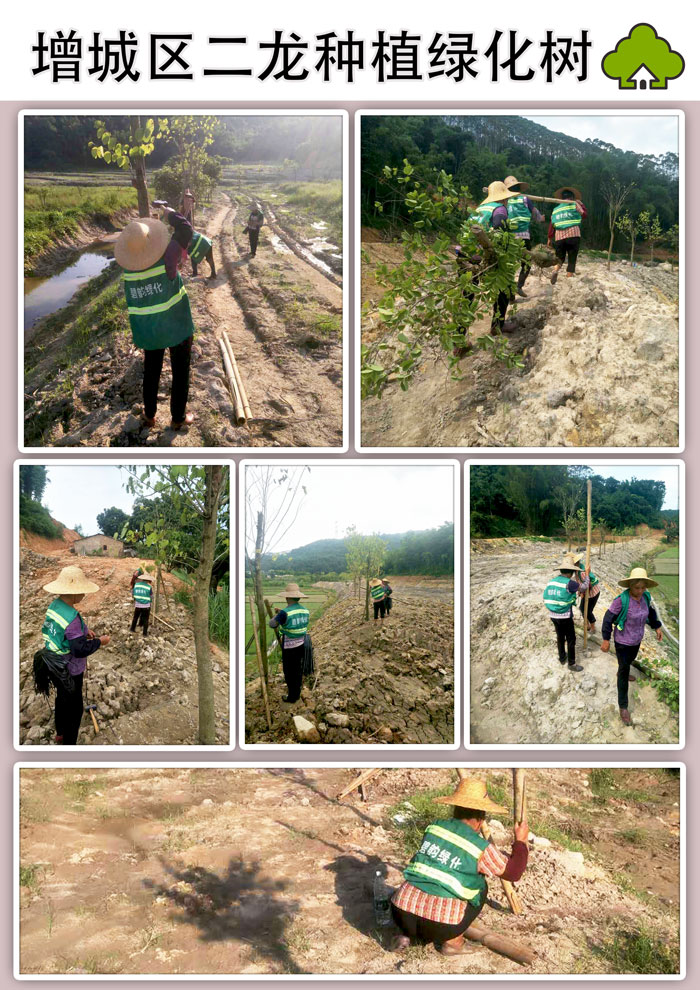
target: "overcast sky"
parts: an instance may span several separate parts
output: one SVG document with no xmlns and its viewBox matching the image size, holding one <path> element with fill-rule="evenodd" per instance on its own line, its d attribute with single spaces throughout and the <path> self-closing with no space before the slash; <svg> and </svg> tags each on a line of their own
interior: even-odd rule
<svg viewBox="0 0 700 990">
<path fill-rule="evenodd" d="M 603 140 L 623 150 L 645 154 L 660 155 L 670 152 L 678 153 L 678 118 L 674 116 L 643 116 L 631 115 L 609 116 L 605 115 L 589 116 L 569 115 L 565 116 L 529 116 L 525 117 L 553 131 L 561 132 L 584 141 L 589 138 Z"/>
<path fill-rule="evenodd" d="M 593 473 L 605 477 L 613 477 L 621 481 L 626 481 L 636 478 L 664 482 L 666 486 L 666 494 L 663 509 L 677 510 L 679 506 L 679 470 L 676 466 L 622 465 L 590 465 Z"/>
<path fill-rule="evenodd" d="M 48 466 L 48 481 L 44 501 L 53 517 L 70 529 L 79 524 L 87 536 L 99 532 L 96 517 L 103 509 L 115 506 L 126 512 L 131 513 L 134 497 L 126 492 L 123 485 L 127 475 L 116 466 L 84 466 L 80 465 L 58 466 L 52 464 Z"/>
<path fill-rule="evenodd" d="M 317 540 L 344 538 L 349 527 L 353 525 L 362 533 L 397 533 L 434 528 L 453 520 L 453 468 L 446 466 L 333 465 L 311 465 L 311 471 L 305 475 L 303 483 L 308 493 L 300 503 L 300 511 L 293 526 L 280 542 L 269 548 L 273 552 L 286 552 Z"/>
</svg>

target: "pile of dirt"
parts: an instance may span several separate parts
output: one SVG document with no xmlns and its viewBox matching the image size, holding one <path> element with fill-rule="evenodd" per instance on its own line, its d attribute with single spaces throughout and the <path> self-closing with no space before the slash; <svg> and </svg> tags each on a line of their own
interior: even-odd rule
<svg viewBox="0 0 700 990">
<path fill-rule="evenodd" d="M 508 369 L 487 351 L 474 350 L 458 364 L 463 380 L 453 381 L 438 345 L 426 346 L 424 364 L 406 393 L 392 384 L 383 395 L 363 402 L 363 444 L 371 446 L 588 446 L 671 447 L 679 443 L 679 370 L 678 273 L 669 265 L 632 267 L 616 261 L 608 271 L 605 261 L 582 257 L 576 278 L 568 279 L 561 275 L 555 287 L 550 284 L 548 271 L 534 269 L 526 284 L 527 299 L 519 300 L 513 315 L 517 329 L 508 335 L 513 352 L 525 355 L 525 369 Z M 377 338 L 378 324 L 370 313 L 366 320 L 367 341 Z M 472 328 L 473 337 L 488 335 L 490 323 L 484 320 Z"/>
<path fill-rule="evenodd" d="M 281 669 L 273 675 L 269 686 L 272 730 L 267 729 L 258 679 L 246 686 L 246 738 L 251 743 L 294 743 L 300 740 L 326 744 L 355 743 L 445 744 L 454 742 L 454 623 L 452 601 L 430 600 L 402 591 L 401 602 L 395 604 L 390 617 L 384 623 L 364 622 L 364 606 L 351 597 L 344 597 L 327 609 L 311 630 L 314 646 L 316 673 L 302 690 L 300 702 L 286 706 L 282 701 L 286 691 Z M 318 730 L 308 738 L 296 737 L 293 717 L 302 716 Z"/>
<path fill-rule="evenodd" d="M 48 538 L 21 528 L 19 542 L 21 547 L 30 549 L 40 553 L 44 551 L 49 552 L 69 548 L 76 540 L 80 539 L 80 535 L 74 530 L 66 528 L 63 524 L 54 519 L 50 520 L 56 525 L 62 527 L 62 533 L 60 537 L 52 538 Z"/>
<path fill-rule="evenodd" d="M 471 742 L 478 743 L 557 744 L 608 743 L 678 743 L 678 717 L 658 697 L 652 681 L 635 668 L 636 683 L 630 685 L 631 726 L 624 726 L 618 715 L 614 645 L 607 655 L 600 651 L 602 619 L 612 599 L 621 592 L 617 581 L 629 572 L 630 565 L 654 549 L 654 539 L 639 538 L 631 541 L 607 546 L 605 554 L 594 553 L 590 566 L 603 585 L 596 609 L 596 631 L 589 635 L 589 651 L 583 653 L 583 630 L 578 609 L 574 612 L 577 629 L 577 659 L 585 669 L 576 674 L 559 664 L 555 633 L 541 596 L 566 548 L 564 544 L 531 542 L 520 540 L 473 540 L 471 548 L 471 636 L 470 640 Z M 638 659 L 663 675 L 678 678 L 677 663 L 672 660 L 667 639 L 660 643 L 647 631 Z"/>
<path fill-rule="evenodd" d="M 140 630 L 129 632 L 133 611 L 129 584 L 134 562 L 126 559 L 86 558 L 80 564 L 87 576 L 101 587 L 97 593 L 87 596 L 78 607 L 84 619 L 97 635 L 109 634 L 112 641 L 88 658 L 88 671 L 83 690 L 89 704 L 97 704 L 96 716 L 102 730 L 95 735 L 89 715 L 84 715 L 78 742 L 84 745 L 188 745 L 196 742 L 198 701 L 196 660 L 191 612 L 173 599 L 162 613 L 172 630 L 161 623 L 152 625 L 146 638 Z M 42 588 L 63 567 L 76 561 L 70 554 L 46 556 L 24 548 L 20 549 L 20 744 L 49 745 L 54 739 L 53 691 L 49 700 L 33 691 L 33 654 L 42 647 L 41 629 L 50 597 Z M 229 743 L 229 659 L 227 653 L 211 643 L 214 678 L 217 744 Z M 163 578 L 170 593 L 178 582 L 166 573 Z"/>
</svg>

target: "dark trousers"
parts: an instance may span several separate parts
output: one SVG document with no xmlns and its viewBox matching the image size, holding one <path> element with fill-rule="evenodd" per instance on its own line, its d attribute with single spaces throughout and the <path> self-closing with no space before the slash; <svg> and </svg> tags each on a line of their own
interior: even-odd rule
<svg viewBox="0 0 700 990">
<path fill-rule="evenodd" d="M 378 617 L 384 618 L 386 614 L 386 600 L 382 600 L 377 602 L 373 602 L 374 619 L 377 620 Z"/>
<path fill-rule="evenodd" d="M 450 925 L 425 919 L 396 907 L 392 902 L 391 908 L 394 921 L 403 934 L 426 943 L 435 943 L 439 945 L 463 934 L 472 922 L 478 917 L 483 908 L 468 903 L 463 920 L 459 924 Z"/>
<path fill-rule="evenodd" d="M 287 686 L 288 694 L 287 701 L 293 702 L 299 699 L 301 692 L 303 676 L 304 643 L 298 647 L 282 649 L 282 661 L 284 678 Z"/>
<path fill-rule="evenodd" d="M 595 618 L 594 611 L 599 599 L 599 595 L 588 599 L 588 619 L 591 623 L 595 623 Z M 579 609 L 582 617 L 584 613 L 584 609 L 585 597 L 581 597 L 579 604 Z"/>
<path fill-rule="evenodd" d="M 518 288 L 522 288 L 531 270 L 531 265 L 528 261 L 524 260 L 521 263 L 521 268 L 518 280 Z M 523 239 L 522 243 L 528 251 L 531 249 L 532 241 L 529 239 Z"/>
<path fill-rule="evenodd" d="M 214 260 L 213 255 L 213 246 L 206 255 L 204 260 L 208 262 L 210 269 L 210 273 L 211 277 L 216 277 L 216 269 Z M 193 275 L 197 277 L 198 271 L 198 265 L 192 260 L 192 265 Z"/>
<path fill-rule="evenodd" d="M 385 610 L 387 615 L 389 614 L 392 608 L 393 603 L 391 598 L 388 598 L 384 600 L 385 604 Z"/>
<path fill-rule="evenodd" d="M 83 698 L 82 694 L 83 674 L 73 675 L 75 689 L 70 693 L 58 681 L 54 682 L 56 688 L 55 711 L 55 719 L 56 735 L 62 738 L 63 745 L 76 745 L 80 726 L 83 714 Z"/>
<path fill-rule="evenodd" d="M 576 636 L 573 615 L 565 619 L 551 619 L 556 631 L 559 659 L 561 663 L 567 663 L 567 648 L 568 650 L 568 663 L 571 665 L 575 664 L 575 656 Z"/>
<path fill-rule="evenodd" d="M 250 248 L 250 253 L 251 257 L 255 257 L 257 249 L 259 237 L 260 230 L 258 229 L 249 228 L 248 232 Z"/>
<path fill-rule="evenodd" d="M 144 608 L 140 607 L 134 609 L 134 613 L 131 625 L 131 631 L 134 632 L 137 626 L 141 626 L 143 629 L 143 635 L 146 636 L 148 631 L 150 615 L 150 608 Z"/>
<path fill-rule="evenodd" d="M 577 236 L 555 241 L 555 253 L 557 258 L 561 264 L 567 263 L 567 272 L 571 273 L 575 273 L 577 256 L 579 251 L 580 241 L 580 236 Z"/>
<path fill-rule="evenodd" d="M 184 420 L 189 391 L 191 350 L 193 339 L 191 335 L 186 340 L 174 347 L 169 347 L 172 376 L 172 388 L 170 402 L 171 417 L 174 422 L 180 423 Z M 143 395 L 145 416 L 150 419 L 156 417 L 158 392 L 164 357 L 164 349 L 144 351 L 144 368 Z"/>
<path fill-rule="evenodd" d="M 631 645 L 624 645 L 616 643 L 615 648 L 618 663 L 617 680 L 618 704 L 621 709 L 628 709 L 628 693 L 630 669 L 631 664 L 637 657 L 641 644 Z"/>
</svg>

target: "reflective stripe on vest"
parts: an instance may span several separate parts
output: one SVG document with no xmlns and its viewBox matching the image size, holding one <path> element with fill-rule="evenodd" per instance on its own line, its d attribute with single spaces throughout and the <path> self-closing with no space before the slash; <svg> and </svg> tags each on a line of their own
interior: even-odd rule
<svg viewBox="0 0 700 990">
<path fill-rule="evenodd" d="M 509 227 L 519 232 L 529 230 L 531 222 L 531 213 L 527 206 L 524 196 L 521 195 L 508 200 L 506 206 L 510 222 Z"/>
<path fill-rule="evenodd" d="M 445 819 L 433 823 L 426 828 L 421 846 L 404 871 L 404 878 L 426 892 L 438 896 L 455 896 L 473 903 L 482 902 L 487 890 L 485 876 L 478 871 L 478 862 L 489 843 L 471 827 L 457 820 Z"/>
<path fill-rule="evenodd" d="M 124 271 L 123 276 L 124 291 L 134 344 L 138 348 L 152 350 L 177 346 L 193 334 L 194 330 L 188 295 L 179 272 L 172 280 L 168 277 L 163 257 L 157 263 L 144 271 Z"/>
<path fill-rule="evenodd" d="M 491 226 L 492 216 L 495 209 L 503 204 L 496 202 L 483 204 L 477 207 L 475 213 L 470 217 L 470 221 L 478 223 L 483 227 L 487 229 Z"/>
<path fill-rule="evenodd" d="M 46 647 L 51 651 L 60 655 L 70 655 L 70 646 L 65 634 L 65 630 L 76 617 L 80 618 L 79 614 L 76 609 L 57 598 L 51 604 L 47 610 L 44 623 L 42 627 L 42 635 Z M 83 623 L 81 618 L 81 628 Z"/>
<path fill-rule="evenodd" d="M 568 591 L 568 584 L 570 579 L 562 575 L 551 580 L 543 592 L 543 599 L 545 604 L 549 611 L 560 614 L 565 613 L 576 601 L 576 594 Z"/>
<path fill-rule="evenodd" d="M 478 861 L 483 851 L 476 845 L 465 838 L 438 825 L 434 824 L 427 827 L 426 832 L 448 841 L 466 851 Z"/>
<path fill-rule="evenodd" d="M 188 295 L 183 284 L 179 290 L 169 299 L 162 303 L 149 306 L 128 306 L 127 310 L 130 316 L 148 316 L 164 312 L 178 304 L 182 297 Z"/>
<path fill-rule="evenodd" d="M 307 634 L 310 614 L 308 609 L 298 604 L 284 608 L 287 618 L 284 625 L 279 627 L 285 636 L 292 638 L 302 638 Z"/>
<path fill-rule="evenodd" d="M 187 248 L 187 252 L 192 262 L 197 264 L 206 257 L 212 246 L 212 241 L 200 233 L 195 232 Z"/>
<path fill-rule="evenodd" d="M 137 581 L 133 589 L 133 595 L 134 601 L 140 604 L 150 604 L 152 599 L 152 587 L 150 583 L 143 581 Z"/>
<path fill-rule="evenodd" d="M 382 600 L 385 596 L 385 592 L 383 586 L 377 586 L 370 589 L 370 594 L 373 600 Z"/>
<path fill-rule="evenodd" d="M 448 871 L 434 867 L 421 863 L 413 863 L 412 870 L 449 888 L 455 892 L 461 899 L 470 901 L 475 897 L 481 894 L 481 889 L 475 889 L 466 887 L 452 874 Z"/>
<path fill-rule="evenodd" d="M 564 229 L 580 225 L 581 221 L 581 215 L 574 203 L 564 203 L 555 207 L 552 213 L 552 225 L 557 229 Z"/>
</svg>

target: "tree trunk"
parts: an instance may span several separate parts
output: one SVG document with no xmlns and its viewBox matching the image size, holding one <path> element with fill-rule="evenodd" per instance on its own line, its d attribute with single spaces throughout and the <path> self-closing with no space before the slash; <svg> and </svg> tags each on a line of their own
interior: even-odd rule
<svg viewBox="0 0 700 990">
<path fill-rule="evenodd" d="M 633 263 L 635 246 L 635 241 L 636 239 L 634 235 L 632 235 L 631 246 L 631 253 L 630 262 Z"/>
<path fill-rule="evenodd" d="M 259 635 L 263 662 L 263 671 L 266 684 L 268 683 L 267 634 L 266 612 L 264 598 L 262 570 L 261 562 L 264 537 L 264 518 L 262 512 L 258 512 L 257 521 L 256 541 L 254 565 L 254 587 L 255 599 L 258 616 Z"/>
<path fill-rule="evenodd" d="M 195 574 L 194 595 L 194 632 L 198 682 L 199 718 L 199 745 L 212 745 L 216 744 L 213 677 L 209 638 L 209 591 L 216 541 L 218 508 L 223 479 L 223 471 L 221 465 L 206 465 L 205 470 L 205 498 L 202 539 L 198 568 Z"/>
<path fill-rule="evenodd" d="M 370 593 L 369 589 L 370 573 L 370 558 L 368 554 L 367 568 L 366 583 L 365 606 L 365 621 L 369 621 L 369 611 Z"/>
<path fill-rule="evenodd" d="M 608 249 L 607 262 L 607 268 L 610 269 L 611 257 L 614 240 L 614 230 L 611 226 L 609 245 Z"/>
</svg>

